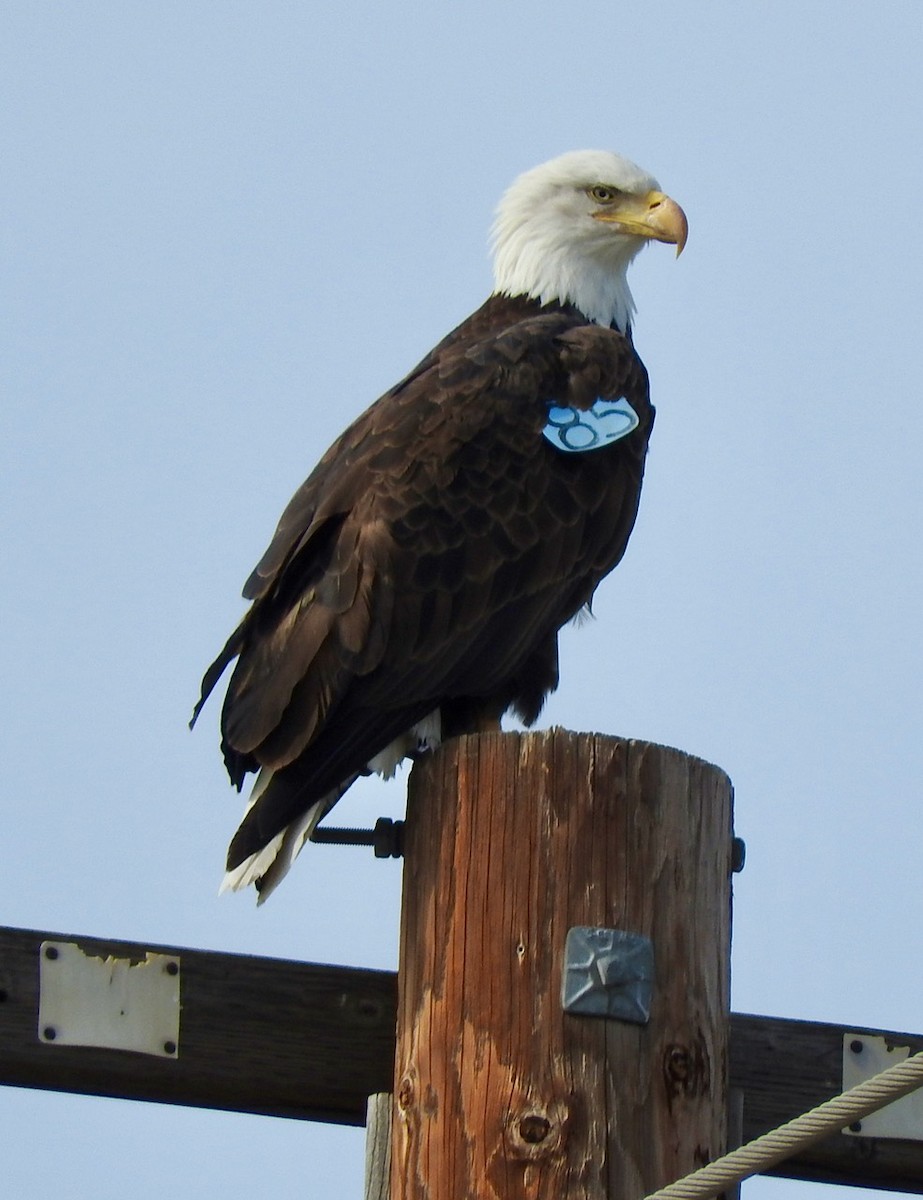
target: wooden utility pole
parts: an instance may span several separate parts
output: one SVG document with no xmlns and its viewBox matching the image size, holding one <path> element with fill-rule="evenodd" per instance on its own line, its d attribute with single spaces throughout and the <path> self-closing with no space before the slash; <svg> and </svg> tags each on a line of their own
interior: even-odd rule
<svg viewBox="0 0 923 1200">
<path fill-rule="evenodd" d="M 393 1086 L 397 982 L 394 973 L 315 964 L 0 926 L 0 1085 L 48 1089 L 355 1125 L 365 1122 L 368 1096 Z M 157 1057 L 95 1046 L 77 1046 L 44 1039 L 39 1022 L 42 946 L 49 942 L 77 944 L 86 954 L 130 964 L 142 963 L 149 953 L 161 953 L 180 963 L 181 1021 L 176 1057 Z M 730 1089 L 743 1098 L 742 1141 L 751 1141 L 844 1090 L 844 1058 L 869 1040 L 911 1052 L 923 1051 L 923 1034 L 741 1014 L 731 1014 Z M 832 1137 L 778 1164 L 770 1173 L 790 1178 L 923 1194 L 923 1140 L 893 1133 L 879 1136 L 864 1129 Z"/>
<path fill-rule="evenodd" d="M 605 1200 L 644 1195 L 720 1155 L 726 1149 L 732 800 L 730 782 L 719 769 L 677 751 L 644 743 L 557 731 L 460 738 L 414 769 L 409 793 L 401 938 L 391 1200 L 583 1198 Z M 565 1013 L 561 991 L 585 992 L 595 978 L 597 1002 L 628 997 L 629 1020 Z M 645 968 L 634 951 L 626 957 L 611 948 L 624 933 L 650 939 L 655 959 L 647 1022 L 642 1012 Z M 575 966 L 565 982 L 565 941 L 573 927 L 590 929 L 569 956 Z M 588 962 L 586 946 L 602 947 L 598 961 Z"/>
<path fill-rule="evenodd" d="M 0 1083 L 352 1124 L 365 1121 L 368 1096 L 391 1087 L 399 1024 L 396 1168 L 391 1200 L 479 1200 L 581 1196 L 581 1200 L 639 1197 L 723 1150 L 729 889 L 730 787 L 722 772 L 676 750 L 558 732 L 544 735 L 468 738 L 415 770 L 412 784 L 399 1022 L 396 975 L 385 972 L 0 927 Z M 751 1141 L 840 1094 L 861 1065 L 867 1079 L 901 1056 L 923 1050 L 923 1034 L 737 1014 L 731 1017 L 730 1082 L 742 1114 L 741 1141 Z M 914 1096 L 775 1165 L 771 1175 L 923 1194 L 923 1122 Z M 562 932 L 572 921 L 647 935 L 657 961 L 647 1026 L 566 1013 L 561 1000 Z M 123 1025 L 137 1016 L 131 1004 L 113 1006 L 110 979 L 136 975 L 155 983 L 150 957 L 159 955 L 179 992 L 179 1023 L 144 1051 L 126 1048 Z M 378 1198 L 386 1196 L 388 1149 L 382 1136 L 376 1148 Z M 102 988 L 100 1007 L 85 988 L 88 968 Z M 386 1128 L 386 1101 L 376 1096 L 376 1127 Z M 92 1037 L 79 1036 L 90 1013 Z"/>
</svg>

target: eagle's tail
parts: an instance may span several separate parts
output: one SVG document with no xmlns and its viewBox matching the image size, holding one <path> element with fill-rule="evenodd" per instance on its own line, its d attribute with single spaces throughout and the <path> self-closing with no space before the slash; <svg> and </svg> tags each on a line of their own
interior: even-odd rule
<svg viewBox="0 0 923 1200">
<path fill-rule="evenodd" d="M 262 904 L 285 877 L 302 848 L 322 819 L 327 814 L 358 776 L 354 775 L 310 806 L 304 813 L 274 836 L 267 844 L 226 873 L 218 892 L 242 890 L 253 883 L 258 893 L 257 904 Z M 258 775 L 248 801 L 246 812 L 250 811 L 267 789 L 274 773 L 265 766 Z"/>
<path fill-rule="evenodd" d="M 243 822 L 231 844 L 228 859 L 237 863 L 226 872 L 219 893 L 241 890 L 253 883 L 258 893 L 258 904 L 263 903 L 287 874 L 297 856 L 320 822 L 361 774 L 376 772 L 385 778 L 390 778 L 404 757 L 414 758 L 438 746 L 441 740 L 441 714 L 436 708 L 411 726 L 370 759 L 362 771 L 353 773 L 312 804 L 261 847 L 237 862 L 240 843 L 249 848 L 254 842 L 253 818 L 246 820 L 257 805 L 279 801 L 279 795 L 266 796 L 274 778 L 274 771 L 264 766 L 259 772 L 248 800 Z M 286 786 L 281 787 L 282 800 L 299 802 L 298 782 L 289 777 Z M 281 777 L 277 780 L 277 788 L 284 783 Z"/>
</svg>

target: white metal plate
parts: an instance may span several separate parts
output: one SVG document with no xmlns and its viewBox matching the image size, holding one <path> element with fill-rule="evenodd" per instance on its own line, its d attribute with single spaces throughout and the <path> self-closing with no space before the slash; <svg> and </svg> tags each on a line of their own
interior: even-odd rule
<svg viewBox="0 0 923 1200">
<path fill-rule="evenodd" d="M 180 1000 L 180 962 L 178 956 L 146 952 L 144 960 L 86 955 L 75 943 L 44 941 L 40 949 L 40 996 L 38 1022 L 38 1038 L 46 1044 L 97 1047 L 132 1051 L 176 1059 L 179 1051 Z"/>
<path fill-rule="evenodd" d="M 885 1038 L 859 1033 L 846 1033 L 843 1044 L 843 1089 L 846 1090 L 869 1079 L 910 1056 L 910 1048 L 905 1046 L 889 1046 Z M 851 1136 L 866 1138 L 886 1138 L 923 1141 L 923 1088 L 918 1090 L 862 1119 L 858 1129 L 846 1128 L 843 1132 Z"/>
</svg>

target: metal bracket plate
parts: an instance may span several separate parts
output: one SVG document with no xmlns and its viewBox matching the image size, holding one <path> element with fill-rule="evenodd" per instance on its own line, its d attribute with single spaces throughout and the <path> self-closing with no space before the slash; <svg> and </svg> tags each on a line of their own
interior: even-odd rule
<svg viewBox="0 0 923 1200">
<path fill-rule="evenodd" d="M 179 1055 L 180 995 L 180 961 L 178 956 L 146 952 L 144 960 L 87 955 L 75 943 L 44 941 L 40 948 L 40 995 L 38 1021 L 38 1039 L 47 1044 L 108 1048 L 173 1058 Z"/>
<path fill-rule="evenodd" d="M 909 1057 L 910 1047 L 889 1044 L 885 1038 L 861 1033 L 845 1033 L 843 1043 L 843 1090 L 863 1082 Z M 868 1138 L 885 1138 L 923 1141 L 923 1089 L 920 1089 L 866 1117 L 843 1131 L 846 1135 Z"/>
<path fill-rule="evenodd" d="M 653 985 L 654 961 L 652 941 L 643 935 L 605 927 L 573 927 L 567 933 L 562 990 L 562 1002 L 565 1011 L 572 1014 L 606 1017 L 645 1025 L 649 1019 Z"/>
</svg>

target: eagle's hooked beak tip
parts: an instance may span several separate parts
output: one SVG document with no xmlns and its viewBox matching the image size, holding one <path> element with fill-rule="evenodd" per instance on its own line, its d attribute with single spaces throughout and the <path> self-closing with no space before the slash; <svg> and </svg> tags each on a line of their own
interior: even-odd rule
<svg viewBox="0 0 923 1200">
<path fill-rule="evenodd" d="M 644 195 L 633 195 L 626 197 L 619 203 L 593 213 L 595 219 L 618 226 L 625 231 L 647 239 L 675 245 L 677 257 L 683 252 L 688 236 L 688 221 L 682 208 L 670 197 L 660 191 L 652 191 Z"/>
<path fill-rule="evenodd" d="M 676 245 L 676 257 L 680 257 L 688 238 L 688 221 L 682 208 L 671 197 L 655 193 L 656 199 L 651 208 L 650 221 L 654 238 Z"/>
</svg>

